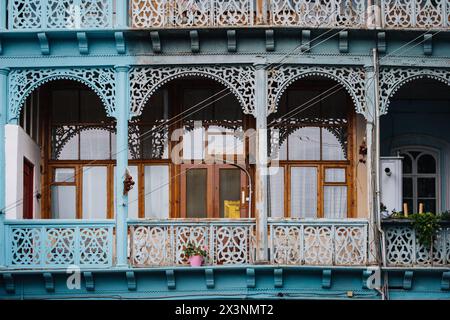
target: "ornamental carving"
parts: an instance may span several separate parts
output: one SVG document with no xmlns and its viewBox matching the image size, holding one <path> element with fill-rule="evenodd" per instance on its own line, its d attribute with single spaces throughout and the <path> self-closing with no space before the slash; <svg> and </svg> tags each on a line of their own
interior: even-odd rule
<svg viewBox="0 0 450 320">
<path fill-rule="evenodd" d="M 253 114 L 255 109 L 254 105 L 255 87 L 255 75 L 254 68 L 250 66 L 199 66 L 179 67 L 176 66 L 172 67 L 160 67 L 152 68 L 148 67 L 140 68 L 135 68 L 130 71 L 131 105 L 131 116 L 139 116 L 142 112 L 143 108 L 150 97 L 162 86 L 171 80 L 186 77 L 200 77 L 213 79 L 227 87 L 236 97 L 240 103 L 244 113 L 249 114 Z"/>
<path fill-rule="evenodd" d="M 305 77 L 318 76 L 325 77 L 334 80 L 343 86 L 353 100 L 356 112 L 363 114 L 365 113 L 365 90 L 364 86 L 365 78 L 365 72 L 363 68 L 349 67 L 341 67 L 303 66 L 284 66 L 272 69 L 268 71 L 268 97 L 269 101 L 268 110 L 268 114 L 275 113 L 281 98 L 285 90 L 294 82 Z M 329 93 L 330 95 L 341 88 L 337 87 Z"/>
<path fill-rule="evenodd" d="M 108 116 L 114 116 L 115 106 L 115 76 L 113 68 L 59 69 L 53 68 L 51 69 L 18 69 L 10 71 L 9 81 L 10 119 L 14 119 L 19 117 L 21 109 L 28 96 L 38 87 L 48 82 L 56 80 L 72 80 L 80 82 L 92 89 L 99 97 L 102 101 Z"/>
<path fill-rule="evenodd" d="M 434 79 L 443 82 L 450 86 L 450 71 L 443 69 L 434 69 L 412 68 L 382 68 L 380 71 L 379 84 L 380 82 L 380 114 L 382 115 L 387 114 L 390 103 L 390 100 L 394 95 L 404 84 L 418 79 L 425 78 Z"/>
</svg>

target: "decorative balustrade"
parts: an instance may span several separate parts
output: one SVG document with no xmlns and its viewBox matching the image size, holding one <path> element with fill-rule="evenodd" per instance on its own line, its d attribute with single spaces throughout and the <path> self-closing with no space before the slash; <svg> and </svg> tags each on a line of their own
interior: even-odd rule
<svg viewBox="0 0 450 320">
<path fill-rule="evenodd" d="M 77 29 L 82 28 L 86 29 L 95 28 L 111 28 L 113 25 L 112 21 L 113 13 L 113 0 L 9 0 L 9 29 Z"/>
<path fill-rule="evenodd" d="M 254 260 L 255 236 L 255 225 L 254 220 L 180 220 L 176 219 L 159 221 L 137 220 L 129 222 L 131 256 L 130 261 L 133 266 L 159 266 L 187 264 L 187 258 L 184 253 L 185 246 L 190 242 L 198 246 L 206 247 L 208 254 L 208 264 L 220 265 L 225 264 L 251 264 Z"/>
<path fill-rule="evenodd" d="M 416 233 L 409 221 L 391 221 L 383 221 L 383 228 L 385 235 L 386 259 L 387 265 L 392 267 L 419 266 L 450 266 L 450 223 L 442 224 L 435 240 L 432 246 L 428 248 L 419 243 Z"/>
<path fill-rule="evenodd" d="M 367 220 L 314 220 L 306 221 L 300 220 L 296 221 L 282 220 L 278 221 L 274 220 L 269 222 L 271 260 L 271 264 L 299 265 L 364 265 L 367 263 L 368 231 L 368 225 Z"/>
<path fill-rule="evenodd" d="M 254 13 L 255 15 L 254 1 L 248 0 L 186 0 L 182 1 L 176 0 L 131 0 L 132 12 L 132 26 L 136 28 L 175 27 L 202 27 L 225 26 L 250 26 L 254 24 Z"/>
<path fill-rule="evenodd" d="M 277 26 L 300 26 L 314 28 L 343 27 L 354 28 L 365 28 L 366 0 L 276 0 L 270 0 L 270 14 L 271 24 Z"/>
<path fill-rule="evenodd" d="M 344 28 L 365 29 L 380 19 L 378 26 L 387 29 L 415 28 L 446 29 L 450 28 L 450 0 L 381 0 L 380 7 L 369 7 L 369 0 L 205 0 L 128 0 L 129 12 L 129 24 L 131 28 L 231 27 L 268 26 L 322 28 Z M 8 0 L 8 17 L 10 30 L 112 28 L 115 10 L 122 15 L 124 8 L 116 5 L 116 0 Z"/>
<path fill-rule="evenodd" d="M 96 221 L 32 220 L 10 220 L 5 222 L 6 230 L 6 258 L 7 266 L 11 268 L 62 268 L 71 265 L 76 265 L 82 268 L 105 267 L 112 266 L 113 248 L 113 237 L 114 221 Z"/>
<path fill-rule="evenodd" d="M 381 4 L 383 27 L 388 28 L 446 28 L 450 27 L 450 0 L 382 0 Z"/>
</svg>

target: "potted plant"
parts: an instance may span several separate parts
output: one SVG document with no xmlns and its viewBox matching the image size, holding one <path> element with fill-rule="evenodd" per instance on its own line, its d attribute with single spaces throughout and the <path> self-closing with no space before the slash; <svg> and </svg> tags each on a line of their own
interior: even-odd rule
<svg viewBox="0 0 450 320">
<path fill-rule="evenodd" d="M 207 247 L 205 246 L 202 248 L 201 246 L 197 246 L 191 242 L 188 242 L 184 250 L 184 254 L 188 259 L 189 262 L 192 267 L 198 267 L 202 265 L 204 261 L 207 257 Z"/>
</svg>

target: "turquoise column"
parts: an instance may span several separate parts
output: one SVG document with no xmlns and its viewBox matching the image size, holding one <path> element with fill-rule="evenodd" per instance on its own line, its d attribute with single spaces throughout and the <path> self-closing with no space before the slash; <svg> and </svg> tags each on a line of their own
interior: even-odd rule
<svg viewBox="0 0 450 320">
<path fill-rule="evenodd" d="M 5 251 L 6 244 L 4 243 L 5 239 L 5 204 L 6 206 L 5 199 L 6 188 L 5 181 L 5 126 L 7 122 L 8 106 L 8 80 L 9 68 L 2 68 L 0 71 L 0 267 L 5 266 L 6 262 L 6 249 Z"/>
<path fill-rule="evenodd" d="M 116 119 L 117 123 L 116 144 L 116 184 L 115 193 L 116 214 L 115 218 L 116 222 L 116 260 L 117 267 L 124 267 L 128 266 L 127 255 L 127 228 L 128 206 L 128 196 L 123 194 L 123 183 L 124 177 L 128 164 L 128 131 L 129 109 L 129 78 L 128 73 L 130 66 L 115 66 L 116 78 Z"/>
<path fill-rule="evenodd" d="M 120 29 L 127 28 L 128 24 L 128 0 L 118 0 L 116 3 L 116 27 Z"/>
</svg>

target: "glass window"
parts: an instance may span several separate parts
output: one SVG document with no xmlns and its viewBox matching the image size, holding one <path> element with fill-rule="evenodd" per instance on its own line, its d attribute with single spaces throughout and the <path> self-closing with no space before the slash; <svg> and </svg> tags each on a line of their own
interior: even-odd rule
<svg viewBox="0 0 450 320">
<path fill-rule="evenodd" d="M 307 127 L 303 128 L 299 128 L 288 136 L 288 152 L 289 160 L 320 160 L 320 128 L 316 127 Z"/>
<path fill-rule="evenodd" d="M 347 215 L 347 186 L 324 186 L 324 217 L 333 219 L 336 218 L 345 218 Z"/>
<path fill-rule="evenodd" d="M 75 169 L 73 168 L 56 168 L 54 172 L 54 182 L 64 182 L 71 183 L 75 182 Z"/>
<path fill-rule="evenodd" d="M 207 169 L 200 168 L 202 169 L 188 169 L 185 174 L 186 174 L 186 218 L 206 218 L 207 216 Z"/>
<path fill-rule="evenodd" d="M 273 167 L 269 169 L 273 170 L 269 176 L 270 213 L 270 216 L 274 218 L 280 218 L 284 217 L 284 167 Z"/>
<path fill-rule="evenodd" d="M 438 175 L 437 171 L 438 167 L 437 165 L 436 156 L 427 151 L 411 150 L 405 150 L 400 154 L 403 158 L 403 203 L 407 204 L 409 213 L 415 213 L 420 212 L 421 207 L 423 207 L 423 211 L 436 213 L 438 196 L 437 187 L 438 189 L 437 179 Z"/>
<path fill-rule="evenodd" d="M 346 170 L 343 168 L 326 168 L 325 171 L 325 182 L 338 183 L 345 183 L 346 181 Z"/>
<path fill-rule="evenodd" d="M 154 165 L 145 167 L 145 218 L 161 219 L 165 219 L 169 218 L 169 197 L 170 191 L 169 170 L 169 166 L 165 165 Z"/>
<path fill-rule="evenodd" d="M 226 204 L 233 206 L 240 206 L 241 200 L 241 174 L 240 169 L 219 169 L 219 216 L 222 218 L 234 218 L 232 210 L 228 210 L 229 216 L 225 215 L 226 208 L 225 207 Z M 240 208 L 239 210 L 239 218 L 240 216 Z"/>
<path fill-rule="evenodd" d="M 108 130 L 102 129 L 88 129 L 80 132 L 80 160 L 93 160 L 110 159 L 111 157 L 110 149 L 111 145 L 110 138 L 110 134 Z"/>
<path fill-rule="evenodd" d="M 83 219 L 107 219 L 107 167 L 93 166 L 91 167 L 83 167 L 82 192 L 82 197 Z"/>
<path fill-rule="evenodd" d="M 76 186 L 67 186 L 55 185 L 51 187 L 52 219 L 76 219 Z"/>
<path fill-rule="evenodd" d="M 291 167 L 291 217 L 296 218 L 317 218 L 317 174 L 318 172 L 317 167 Z"/>
</svg>

